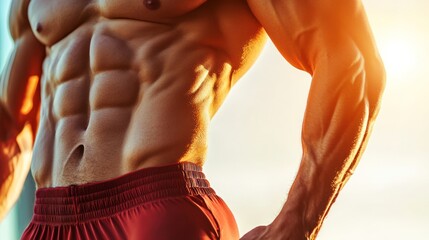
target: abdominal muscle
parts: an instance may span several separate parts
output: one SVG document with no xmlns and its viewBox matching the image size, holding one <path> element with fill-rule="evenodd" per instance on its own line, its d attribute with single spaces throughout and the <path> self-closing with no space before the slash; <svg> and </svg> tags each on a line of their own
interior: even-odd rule
<svg viewBox="0 0 429 240">
<path fill-rule="evenodd" d="M 42 107 L 40 117 L 40 125 L 33 152 L 32 171 L 38 187 L 51 187 L 99 181 L 119 176 L 141 168 L 163 165 L 186 161 L 202 164 L 205 158 L 208 122 L 230 88 L 232 66 L 223 53 L 212 46 L 206 46 L 198 36 L 186 36 L 180 29 L 166 25 L 129 20 L 104 20 L 96 22 L 84 24 L 60 41 L 49 48 L 41 83 L 42 95 Z"/>
</svg>

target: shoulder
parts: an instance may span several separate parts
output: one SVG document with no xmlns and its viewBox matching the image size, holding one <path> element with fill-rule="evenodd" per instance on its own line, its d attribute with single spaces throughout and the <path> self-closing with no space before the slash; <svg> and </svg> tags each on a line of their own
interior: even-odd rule
<svg viewBox="0 0 429 240">
<path fill-rule="evenodd" d="M 10 11 L 9 20 L 9 24 L 10 32 L 12 36 L 13 39 L 16 39 L 20 37 L 20 36 L 24 34 L 22 33 L 30 29 L 30 26 L 28 18 L 28 8 L 31 0 L 12 0 Z"/>
<path fill-rule="evenodd" d="M 352 15 L 364 11 L 363 7 L 362 0 L 316 0 L 318 1 L 310 0 L 266 0 L 262 1 L 258 0 L 245 0 L 251 8 L 256 10 L 274 12 L 278 14 L 287 13 L 291 15 L 312 17 L 319 18 L 321 17 L 329 19 L 333 16 L 331 15 L 344 17 L 348 18 L 353 16 Z"/>
</svg>

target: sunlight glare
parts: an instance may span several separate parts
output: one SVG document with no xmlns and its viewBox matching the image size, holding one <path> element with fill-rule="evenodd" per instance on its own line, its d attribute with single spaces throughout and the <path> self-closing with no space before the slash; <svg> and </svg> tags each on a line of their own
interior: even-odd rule
<svg viewBox="0 0 429 240">
<path fill-rule="evenodd" d="M 395 82 L 403 82 L 409 79 L 410 75 L 418 69 L 417 62 L 417 47 L 415 43 L 413 43 L 412 39 L 409 39 L 403 36 L 397 36 L 392 37 L 388 38 L 384 43 L 379 46 L 382 58 L 384 62 L 387 73 L 389 79 L 391 79 Z"/>
<path fill-rule="evenodd" d="M 32 110 L 33 106 L 33 99 L 36 92 L 38 81 L 39 83 L 39 77 L 36 75 L 32 75 L 34 76 L 30 76 L 26 91 L 26 92 L 23 104 L 21 108 L 21 114 L 25 115 L 29 113 Z"/>
</svg>

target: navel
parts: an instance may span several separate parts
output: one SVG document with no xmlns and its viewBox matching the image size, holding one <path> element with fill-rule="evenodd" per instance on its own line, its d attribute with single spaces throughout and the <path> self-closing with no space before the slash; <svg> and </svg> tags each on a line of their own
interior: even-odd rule
<svg viewBox="0 0 429 240">
<path fill-rule="evenodd" d="M 68 157 L 66 164 L 67 165 L 78 166 L 82 159 L 84 154 L 85 149 L 84 145 L 80 144 L 72 150 L 72 151 Z"/>
<path fill-rule="evenodd" d="M 160 0 L 143 0 L 143 2 L 146 8 L 148 8 L 150 10 L 156 10 L 160 8 L 161 4 Z"/>
</svg>

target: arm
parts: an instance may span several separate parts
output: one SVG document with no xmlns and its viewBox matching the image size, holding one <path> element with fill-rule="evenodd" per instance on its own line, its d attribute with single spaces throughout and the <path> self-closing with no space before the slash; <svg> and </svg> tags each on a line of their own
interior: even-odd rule
<svg viewBox="0 0 429 240">
<path fill-rule="evenodd" d="M 35 134 L 37 130 L 40 101 L 40 95 L 38 94 L 39 86 L 38 81 L 41 75 L 42 64 L 45 54 L 45 50 L 42 44 L 37 41 L 32 32 L 28 22 L 27 14 L 28 0 L 13 1 L 10 16 L 10 30 L 15 43 L 14 48 L 7 65 L 4 69 L 0 79 L 0 220 L 4 217 L 9 209 L 13 206 L 19 195 L 30 166 L 30 155 Z"/>
<path fill-rule="evenodd" d="M 363 7 L 359 0 L 320 0 L 316 1 L 306 0 L 248 0 L 249 6 L 283 56 L 293 65 L 312 74 L 312 80 L 302 130 L 303 155 L 300 167 L 285 204 L 277 218 L 267 228 L 258 228 L 246 235 L 243 239 L 315 239 L 323 221 L 341 189 L 353 172 L 366 146 L 373 124 L 378 112 L 385 81 L 384 69 L 373 40 Z"/>
</svg>

